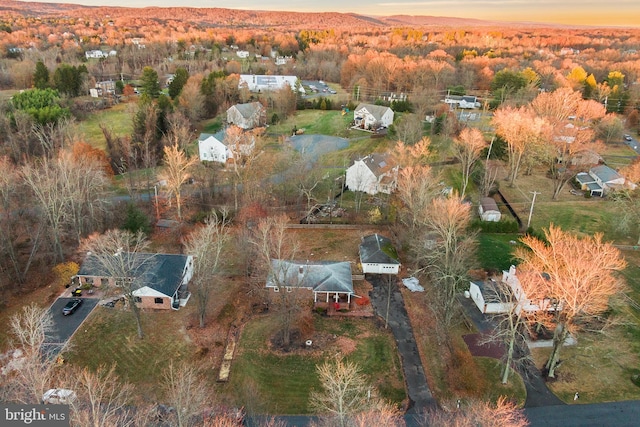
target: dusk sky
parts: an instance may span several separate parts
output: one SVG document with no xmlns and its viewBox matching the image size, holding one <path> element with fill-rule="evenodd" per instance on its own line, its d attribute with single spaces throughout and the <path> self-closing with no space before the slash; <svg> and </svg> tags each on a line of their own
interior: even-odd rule
<svg viewBox="0 0 640 427">
<path fill-rule="evenodd" d="M 527 21 L 604 26 L 640 26 L 640 0 L 611 0 L 607 1 L 597 0 L 374 0 L 367 2 L 347 2 L 340 0 L 311 1 L 307 0 L 272 0 L 268 1 L 250 0 L 221 1 L 211 0 L 81 0 L 71 1 L 39 0 L 43 2 L 64 3 L 74 3 L 94 6 L 98 5 L 136 7 L 156 6 L 163 7 L 175 6 L 190 7 L 216 7 L 236 9 L 313 12 L 352 12 L 365 15 L 390 15 L 401 14 L 474 18 L 507 21 Z"/>
</svg>

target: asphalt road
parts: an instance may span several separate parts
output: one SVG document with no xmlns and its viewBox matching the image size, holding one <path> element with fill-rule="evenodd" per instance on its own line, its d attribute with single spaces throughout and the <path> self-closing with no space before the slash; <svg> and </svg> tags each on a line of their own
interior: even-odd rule
<svg viewBox="0 0 640 427">
<path fill-rule="evenodd" d="M 47 340 L 45 344 L 45 351 L 52 356 L 57 355 L 66 343 L 99 302 L 99 298 L 80 298 L 84 301 L 76 310 L 73 314 L 66 316 L 62 315 L 62 308 L 73 298 L 65 298 L 61 297 L 56 300 L 50 308 L 54 324 L 54 328 L 53 332 Z"/>
<path fill-rule="evenodd" d="M 623 142 L 631 148 L 635 150 L 637 152 L 636 153 L 640 154 L 640 141 L 632 136 L 632 140 L 630 141 L 624 140 Z"/>
</svg>

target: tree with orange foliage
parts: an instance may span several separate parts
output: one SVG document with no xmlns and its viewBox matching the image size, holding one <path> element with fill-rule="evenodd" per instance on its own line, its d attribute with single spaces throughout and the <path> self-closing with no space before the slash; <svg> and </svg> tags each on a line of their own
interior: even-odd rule
<svg viewBox="0 0 640 427">
<path fill-rule="evenodd" d="M 464 128 L 460 133 L 458 138 L 454 139 L 454 155 L 460 161 L 462 169 L 462 182 L 461 197 L 464 198 L 469 179 L 474 166 L 479 159 L 482 151 L 486 146 L 486 143 L 482 134 L 477 128 Z"/>
<path fill-rule="evenodd" d="M 496 134 L 500 136 L 507 142 L 508 154 L 508 161 L 509 173 L 508 177 L 511 186 L 515 185 L 522 161 L 528 150 L 531 150 L 533 145 L 540 145 L 545 138 L 548 132 L 548 124 L 543 120 L 536 117 L 531 110 L 525 107 L 516 108 L 510 107 L 498 109 L 495 113 L 493 119 L 493 123 L 496 129 Z"/>
<path fill-rule="evenodd" d="M 177 210 L 177 216 L 180 221 L 182 219 L 181 204 L 181 188 L 188 178 L 188 171 L 190 167 L 197 163 L 198 159 L 194 157 L 189 159 L 177 144 L 164 147 L 165 161 L 164 168 L 160 176 L 166 180 L 168 191 L 171 196 L 175 197 Z"/>
<path fill-rule="evenodd" d="M 89 161 L 93 162 L 97 167 L 101 168 L 106 177 L 113 177 L 114 173 L 108 159 L 105 151 L 94 147 L 85 142 L 79 141 L 74 144 L 72 148 L 72 156 L 75 161 L 81 164 Z"/>
<path fill-rule="evenodd" d="M 518 248 L 515 256 L 521 260 L 518 271 L 518 277 L 524 292 L 531 301 L 552 301 L 554 309 L 549 312 L 555 325 L 552 351 L 545 367 L 548 376 L 553 378 L 559 362 L 560 350 L 570 334 L 576 334 L 584 321 L 601 314 L 608 309 L 609 298 L 621 289 L 622 281 L 615 273 L 625 268 L 626 264 L 619 251 L 612 244 L 603 241 L 603 235 L 599 233 L 591 237 L 580 238 L 562 230 L 558 227 L 551 225 L 544 233 L 544 241 L 532 236 L 526 236 L 521 239 L 526 248 Z"/>
<path fill-rule="evenodd" d="M 522 410 L 503 396 L 498 398 L 495 404 L 485 401 L 474 400 L 462 402 L 453 402 L 444 405 L 440 408 L 432 410 L 426 413 L 424 421 L 418 424 L 425 426 L 440 426 L 475 427 L 479 426 L 490 427 L 525 427 L 529 424 Z"/>
<path fill-rule="evenodd" d="M 594 128 L 596 121 L 603 118 L 606 112 L 603 106 L 594 100 L 583 100 L 581 94 L 569 88 L 561 88 L 553 92 L 543 92 L 532 102 L 531 107 L 538 117 L 548 122 L 551 127 L 551 133 L 545 140 L 550 153 L 546 158 L 546 163 L 549 167 L 554 184 L 553 200 L 555 200 L 565 185 L 575 174 L 574 167 L 585 164 L 580 157 L 585 151 L 602 152 L 601 144 L 594 140 L 595 135 Z"/>
</svg>

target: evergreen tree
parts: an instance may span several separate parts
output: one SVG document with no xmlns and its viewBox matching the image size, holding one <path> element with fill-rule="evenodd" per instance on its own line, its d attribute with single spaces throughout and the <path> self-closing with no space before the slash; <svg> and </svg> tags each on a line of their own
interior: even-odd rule
<svg viewBox="0 0 640 427">
<path fill-rule="evenodd" d="M 141 78 L 142 82 L 142 94 L 143 94 L 153 99 L 158 98 L 161 92 L 157 72 L 152 68 L 147 66 L 143 69 L 143 73 Z"/>
<path fill-rule="evenodd" d="M 49 86 L 49 82 L 50 74 L 48 69 L 42 61 L 37 61 L 35 71 L 33 78 L 34 82 L 34 87 L 38 89 L 45 89 Z"/>
<path fill-rule="evenodd" d="M 168 93 L 171 98 L 174 99 L 178 97 L 182 91 L 183 88 L 189 78 L 189 72 L 184 68 L 178 68 L 175 73 L 175 75 L 168 87 Z"/>
</svg>

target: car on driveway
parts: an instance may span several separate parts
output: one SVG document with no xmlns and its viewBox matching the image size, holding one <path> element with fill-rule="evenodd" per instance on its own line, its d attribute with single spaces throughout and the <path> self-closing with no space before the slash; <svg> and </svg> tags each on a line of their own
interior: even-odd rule
<svg viewBox="0 0 640 427">
<path fill-rule="evenodd" d="M 71 300 L 63 307 L 62 312 L 65 316 L 72 314 L 82 303 L 83 299 L 76 298 Z"/>
<path fill-rule="evenodd" d="M 632 141 L 632 137 L 629 134 L 625 134 L 624 137 L 625 140 L 628 141 Z"/>
</svg>

